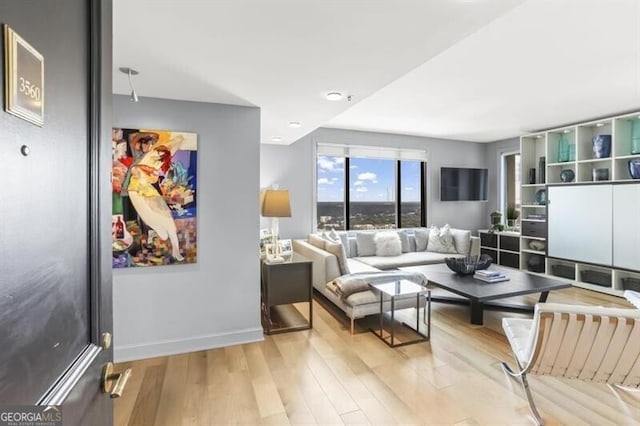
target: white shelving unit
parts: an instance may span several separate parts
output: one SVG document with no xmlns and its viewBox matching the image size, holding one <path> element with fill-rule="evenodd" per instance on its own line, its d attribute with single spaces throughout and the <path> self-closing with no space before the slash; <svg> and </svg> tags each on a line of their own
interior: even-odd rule
<svg viewBox="0 0 640 426">
<path fill-rule="evenodd" d="M 569 279 L 577 286 L 614 295 L 621 295 L 623 290 L 623 279 L 630 278 L 640 280 L 640 264 L 637 270 L 625 270 L 602 266 L 547 257 L 546 240 L 546 201 L 542 204 L 535 194 L 544 189 L 546 198 L 546 185 L 607 184 L 621 182 L 635 182 L 631 177 L 628 167 L 629 160 L 640 158 L 640 153 L 631 153 L 631 131 L 634 121 L 640 121 L 640 112 L 637 112 L 525 135 L 520 138 L 521 166 L 522 232 L 520 244 L 520 269 L 528 269 L 532 260 L 543 261 L 542 266 L 532 271 Z M 592 146 L 593 138 L 600 134 L 611 135 L 611 155 L 606 158 L 595 158 Z M 558 156 L 561 138 L 565 140 L 571 148 L 569 158 Z M 608 180 L 594 181 L 594 169 L 608 169 Z M 562 171 L 567 169 L 572 170 L 575 176 L 572 182 L 563 182 L 560 176 Z M 544 177 L 540 172 L 540 157 L 545 157 Z M 529 171 L 534 167 L 537 180 L 530 182 Z M 545 244 L 543 249 L 530 247 L 532 242 Z M 530 215 L 544 215 L 544 218 L 532 217 Z M 590 280 L 599 284 L 587 282 Z"/>
</svg>

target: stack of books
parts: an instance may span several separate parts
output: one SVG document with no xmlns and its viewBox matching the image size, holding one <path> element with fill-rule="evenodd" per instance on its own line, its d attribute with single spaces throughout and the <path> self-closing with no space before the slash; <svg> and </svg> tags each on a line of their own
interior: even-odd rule
<svg viewBox="0 0 640 426">
<path fill-rule="evenodd" d="M 492 283 L 500 282 L 510 280 L 507 276 L 498 271 L 486 270 L 477 270 L 474 274 L 474 278 L 485 282 Z"/>
<path fill-rule="evenodd" d="M 546 214 L 538 213 L 531 213 L 527 215 L 527 219 L 544 220 L 546 220 Z"/>
</svg>

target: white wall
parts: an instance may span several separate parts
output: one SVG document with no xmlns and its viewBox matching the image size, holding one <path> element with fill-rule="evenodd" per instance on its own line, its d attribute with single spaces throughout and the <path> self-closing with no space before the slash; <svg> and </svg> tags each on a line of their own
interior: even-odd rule
<svg viewBox="0 0 640 426">
<path fill-rule="evenodd" d="M 299 238 L 304 237 L 313 230 L 315 195 L 314 171 L 315 167 L 315 147 L 318 142 L 345 144 L 396 147 L 427 150 L 428 159 L 428 193 L 427 224 L 441 225 L 448 223 L 455 227 L 476 231 L 480 228 L 486 228 L 489 221 L 487 214 L 487 202 L 468 201 L 452 202 L 443 202 L 439 201 L 441 167 L 455 167 L 486 168 L 486 144 L 391 134 L 320 128 L 289 146 L 271 145 L 263 145 L 261 151 L 261 164 L 260 183 L 263 188 L 277 183 L 281 188 L 289 189 L 292 206 L 292 218 L 280 219 L 280 232 L 282 238 Z M 261 222 L 261 227 L 269 227 L 269 221 L 263 218 Z"/>
<path fill-rule="evenodd" d="M 486 144 L 485 148 L 486 160 L 486 166 L 489 170 L 489 190 L 487 208 L 485 215 L 486 221 L 485 228 L 490 226 L 489 214 L 493 211 L 497 210 L 501 210 L 500 201 L 500 179 L 502 155 L 521 151 L 520 148 L 519 138 L 511 138 Z"/>
<path fill-rule="evenodd" d="M 113 270 L 114 356 L 116 362 L 203 349 L 261 340 L 258 246 L 259 222 L 260 110 L 256 108 L 144 98 L 138 103 L 131 103 L 126 96 L 114 96 L 113 119 L 115 127 L 148 128 L 189 131 L 198 133 L 198 260 L 196 264 Z"/>
</svg>

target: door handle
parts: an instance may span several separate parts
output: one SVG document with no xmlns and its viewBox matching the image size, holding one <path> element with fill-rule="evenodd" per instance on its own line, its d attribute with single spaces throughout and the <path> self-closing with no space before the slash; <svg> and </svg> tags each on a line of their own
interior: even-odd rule
<svg viewBox="0 0 640 426">
<path fill-rule="evenodd" d="M 101 388 L 103 393 L 110 393 L 110 398 L 117 398 L 121 396 L 123 391 L 132 372 L 130 368 L 126 369 L 122 372 L 118 373 L 113 373 L 114 366 L 112 362 L 108 362 L 103 369 Z"/>
</svg>

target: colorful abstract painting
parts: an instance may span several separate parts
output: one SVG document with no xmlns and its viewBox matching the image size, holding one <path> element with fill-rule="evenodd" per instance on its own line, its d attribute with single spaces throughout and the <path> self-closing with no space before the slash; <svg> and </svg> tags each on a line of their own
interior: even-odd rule
<svg viewBox="0 0 640 426">
<path fill-rule="evenodd" d="M 120 268 L 190 263 L 195 263 L 197 259 L 197 207 L 196 203 L 197 181 L 197 134 L 159 130 L 114 128 L 112 132 L 112 151 L 113 155 L 112 176 L 112 234 L 113 268 Z"/>
</svg>

